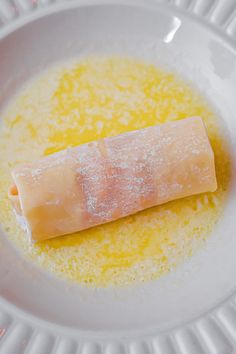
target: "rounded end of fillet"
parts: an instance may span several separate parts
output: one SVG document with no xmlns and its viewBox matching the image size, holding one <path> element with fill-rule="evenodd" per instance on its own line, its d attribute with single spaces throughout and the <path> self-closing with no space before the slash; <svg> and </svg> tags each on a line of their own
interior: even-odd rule
<svg viewBox="0 0 236 354">
<path fill-rule="evenodd" d="M 212 183 L 212 188 L 211 186 L 210 192 L 214 192 L 218 189 L 218 185 L 216 175 L 215 173 L 214 180 Z"/>
<path fill-rule="evenodd" d="M 8 196 L 14 209 L 17 220 L 21 226 L 24 231 L 26 231 L 27 234 L 30 242 L 33 242 L 31 235 L 31 231 L 26 219 L 25 218 L 23 214 L 23 212 L 20 201 L 19 192 L 17 187 L 16 184 L 13 184 L 9 187 L 8 192 Z"/>
<path fill-rule="evenodd" d="M 16 185 L 14 184 L 12 184 L 9 188 L 8 192 L 8 196 L 11 202 L 14 209 L 18 215 L 22 215 L 22 212 L 20 202 L 18 189 Z"/>
</svg>

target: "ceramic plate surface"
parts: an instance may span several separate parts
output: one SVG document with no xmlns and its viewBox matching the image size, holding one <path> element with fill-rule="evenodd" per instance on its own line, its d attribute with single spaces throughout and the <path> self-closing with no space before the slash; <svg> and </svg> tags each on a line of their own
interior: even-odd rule
<svg viewBox="0 0 236 354">
<path fill-rule="evenodd" d="M 124 290 L 105 289 L 95 290 L 60 281 L 20 258 L 2 232 L 0 236 L 0 354 L 147 354 L 151 353 L 164 354 L 219 354 L 236 353 L 236 185 L 232 182 L 229 199 L 223 215 L 206 247 L 177 269 L 159 280 Z M 0 111 L 23 83 L 49 65 L 76 56 L 86 56 L 93 53 L 121 53 L 153 61 L 159 60 L 169 68 L 175 70 L 192 82 L 209 97 L 213 105 L 223 119 L 226 126 L 231 147 L 233 163 L 233 179 L 235 182 L 236 145 L 236 1 L 228 0 L 120 0 L 0 0 Z"/>
</svg>

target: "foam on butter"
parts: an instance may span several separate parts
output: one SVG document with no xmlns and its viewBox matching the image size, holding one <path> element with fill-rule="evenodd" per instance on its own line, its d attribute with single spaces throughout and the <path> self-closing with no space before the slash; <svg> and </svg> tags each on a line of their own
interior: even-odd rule
<svg viewBox="0 0 236 354">
<path fill-rule="evenodd" d="M 96 286 L 126 285 L 132 282 L 140 282 L 158 278 L 182 262 L 203 245 L 219 218 L 223 207 L 230 175 L 230 160 L 223 134 L 218 120 L 204 99 L 194 90 L 174 74 L 159 69 L 152 65 L 128 58 L 108 57 L 92 57 L 86 60 L 52 68 L 23 88 L 6 109 L 0 127 L 0 222 L 5 229 L 9 238 L 21 251 L 24 256 L 57 275 L 81 283 L 89 283 Z M 25 233 L 18 224 L 7 197 L 7 190 L 11 183 L 10 169 L 19 163 L 33 160 L 48 154 L 97 139 L 169 121 L 188 117 L 200 115 L 206 124 L 209 136 L 215 153 L 218 188 L 216 192 L 203 194 L 186 198 L 155 207 L 117 221 L 75 234 L 61 237 L 36 244 L 30 244 Z"/>
</svg>

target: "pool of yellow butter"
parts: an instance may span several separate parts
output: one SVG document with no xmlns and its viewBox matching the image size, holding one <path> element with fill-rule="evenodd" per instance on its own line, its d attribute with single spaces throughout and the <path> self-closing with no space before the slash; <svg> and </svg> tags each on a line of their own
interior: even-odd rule
<svg viewBox="0 0 236 354">
<path fill-rule="evenodd" d="M 159 278 L 189 257 L 202 246 L 220 217 L 224 203 L 230 174 L 229 156 L 222 129 L 219 120 L 203 97 L 185 82 L 174 74 L 146 63 L 130 58 L 108 57 L 92 57 L 81 61 L 59 65 L 46 71 L 39 77 L 35 78 L 20 91 L 5 110 L 0 127 L 0 222 L 6 231 L 7 236 L 25 257 L 60 277 L 66 278 L 79 283 L 88 283 L 93 286 L 125 285 Z M 50 154 L 70 146 L 74 146 L 100 138 L 119 134 L 124 132 L 195 115 L 199 115 L 204 119 L 215 154 L 218 188 L 216 192 L 203 194 L 168 203 L 99 227 L 36 244 L 30 244 L 25 233 L 20 227 L 15 218 L 7 196 L 7 190 L 11 182 L 10 169 L 19 163 L 34 160 L 44 155 Z"/>
</svg>

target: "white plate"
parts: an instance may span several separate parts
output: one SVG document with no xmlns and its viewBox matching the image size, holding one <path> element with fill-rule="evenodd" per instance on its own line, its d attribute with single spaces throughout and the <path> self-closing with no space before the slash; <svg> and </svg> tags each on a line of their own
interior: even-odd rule
<svg viewBox="0 0 236 354">
<path fill-rule="evenodd" d="M 76 354 L 117 354 L 128 353 L 137 354 L 160 353 L 164 354 L 185 353 L 189 354 L 218 353 L 226 354 L 236 352 L 236 298 L 235 294 L 236 276 L 236 183 L 232 183 L 230 197 L 224 214 L 207 246 L 187 263 L 160 280 L 123 290 L 91 290 L 57 280 L 31 264 L 27 263 L 16 254 L 4 235 L 0 235 L 0 354 Z M 193 81 L 207 96 L 222 117 L 228 130 L 235 172 L 236 131 L 236 2 L 231 0 L 178 0 L 174 1 L 92 0 L 65 1 L 29 0 L 0 0 L 0 109 L 21 85 L 33 75 L 55 61 L 96 52 L 129 54 L 164 64 L 178 71 L 188 79 Z"/>
</svg>

